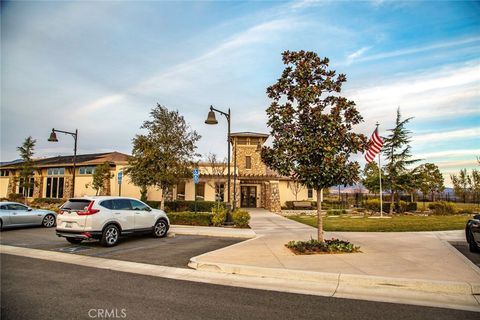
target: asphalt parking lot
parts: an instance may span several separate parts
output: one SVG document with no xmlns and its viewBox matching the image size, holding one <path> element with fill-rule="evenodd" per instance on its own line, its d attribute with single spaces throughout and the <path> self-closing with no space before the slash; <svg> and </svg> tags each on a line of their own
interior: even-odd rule
<svg viewBox="0 0 480 320">
<path fill-rule="evenodd" d="M 198 255 L 234 244 L 244 240 L 236 238 L 233 238 L 179 235 L 159 239 L 144 235 L 121 238 L 117 246 L 108 248 L 102 247 L 98 241 L 93 240 L 89 241 L 85 241 L 78 245 L 69 244 L 64 238 L 57 237 L 55 233 L 55 228 L 48 229 L 39 227 L 31 227 L 33 228 L 11 229 L 3 230 L 0 234 L 0 240 L 1 244 L 15 246 L 54 251 L 113 259 L 176 267 L 186 268 L 190 258 Z"/>
<path fill-rule="evenodd" d="M 467 242 L 463 242 L 451 242 L 451 245 L 455 248 L 466 257 L 473 263 L 480 268 L 480 253 L 473 253 L 469 251 L 469 246 Z"/>
</svg>

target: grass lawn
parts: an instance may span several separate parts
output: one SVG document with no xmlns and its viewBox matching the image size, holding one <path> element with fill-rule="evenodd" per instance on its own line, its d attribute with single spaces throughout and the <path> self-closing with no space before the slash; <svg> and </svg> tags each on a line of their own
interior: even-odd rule
<svg viewBox="0 0 480 320">
<path fill-rule="evenodd" d="M 345 231 L 368 232 L 389 232 L 412 231 L 430 231 L 453 230 L 461 230 L 465 228 L 466 222 L 470 219 L 470 215 L 435 216 L 396 216 L 389 219 L 353 218 L 346 215 L 338 217 L 325 217 L 323 221 L 325 231 Z M 287 217 L 293 220 L 315 227 L 317 226 L 317 216 L 297 215 Z"/>
</svg>

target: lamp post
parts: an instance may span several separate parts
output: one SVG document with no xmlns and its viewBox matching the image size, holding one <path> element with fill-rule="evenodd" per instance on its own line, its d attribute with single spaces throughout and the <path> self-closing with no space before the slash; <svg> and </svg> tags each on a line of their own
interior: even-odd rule
<svg viewBox="0 0 480 320">
<path fill-rule="evenodd" d="M 76 165 L 77 141 L 78 133 L 78 129 L 75 130 L 75 132 L 71 132 L 59 130 L 52 128 L 52 131 L 48 140 L 50 142 L 58 142 L 58 140 L 56 136 L 56 132 L 58 132 L 70 135 L 74 138 L 74 147 L 73 166 L 72 189 L 72 195 L 74 198 L 75 186 Z"/>
<path fill-rule="evenodd" d="M 220 110 L 216 109 L 212 106 L 210 106 L 210 110 L 207 117 L 207 120 L 205 120 L 205 124 L 214 125 L 218 124 L 215 115 L 215 111 L 225 116 L 227 120 L 228 126 L 227 144 L 228 148 L 227 159 L 228 164 L 227 169 L 228 180 L 227 183 L 227 212 L 225 224 L 232 224 L 232 220 L 230 210 L 231 212 L 231 195 L 230 180 L 231 176 L 230 171 L 230 153 L 231 155 L 230 147 L 230 143 L 231 137 L 230 133 L 231 121 L 231 113 L 229 108 L 227 113 Z M 234 193 L 234 201 L 236 200 L 236 196 Z"/>
</svg>

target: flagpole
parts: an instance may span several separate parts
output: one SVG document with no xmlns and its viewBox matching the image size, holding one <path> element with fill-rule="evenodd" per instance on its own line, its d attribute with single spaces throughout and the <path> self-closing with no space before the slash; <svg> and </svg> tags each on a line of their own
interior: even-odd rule
<svg viewBox="0 0 480 320">
<path fill-rule="evenodd" d="M 380 197 L 380 212 L 382 218 L 383 216 L 383 209 L 382 184 L 381 167 L 381 161 L 380 157 L 381 153 L 380 151 L 378 154 L 379 173 L 379 179 Z M 379 124 L 378 122 L 376 123 L 377 129 L 376 128 L 378 134 L 378 128 Z"/>
</svg>

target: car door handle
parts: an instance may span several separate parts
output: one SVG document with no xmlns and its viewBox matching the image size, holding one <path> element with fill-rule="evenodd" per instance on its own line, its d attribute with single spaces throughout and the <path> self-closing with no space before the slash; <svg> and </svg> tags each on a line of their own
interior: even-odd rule
<svg viewBox="0 0 480 320">
<path fill-rule="evenodd" d="M 12 215 L 17 215 L 17 213 L 12 213 Z"/>
<path fill-rule="evenodd" d="M 119 212 L 114 213 L 117 214 L 117 215 L 122 213 Z"/>
</svg>

